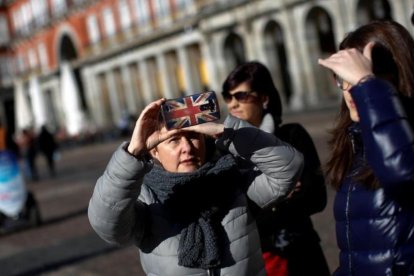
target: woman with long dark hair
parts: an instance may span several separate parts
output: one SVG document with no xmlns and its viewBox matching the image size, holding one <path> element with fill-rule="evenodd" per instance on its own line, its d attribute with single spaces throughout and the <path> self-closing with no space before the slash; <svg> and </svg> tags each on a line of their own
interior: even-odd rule
<svg viewBox="0 0 414 276">
<path fill-rule="evenodd" d="M 334 72 L 339 87 L 343 93 L 342 106 L 330 139 L 331 153 L 327 165 L 327 175 L 330 182 L 337 190 L 334 206 L 337 239 L 340 250 L 340 263 L 335 275 L 414 275 L 414 202 L 412 198 L 414 193 L 414 137 L 413 133 L 414 55 L 414 40 L 406 29 L 396 22 L 383 21 L 369 23 L 348 34 L 340 45 L 340 51 L 324 60 L 320 59 L 318 63 Z"/>
<path fill-rule="evenodd" d="M 270 72 L 264 64 L 254 61 L 241 64 L 232 71 L 224 82 L 222 95 L 225 101 L 230 114 L 240 119 L 244 120 L 290 144 L 304 155 L 304 169 L 298 182 L 296 191 L 287 199 L 278 203 L 271 208 L 261 210 L 257 215 L 257 221 L 267 274 L 271 276 L 283 276 L 287 275 L 294 276 L 309 275 L 309 271 L 313 275 L 324 276 L 330 274 L 320 243 L 320 239 L 313 226 L 310 216 L 323 210 L 327 201 L 326 188 L 318 154 L 311 137 L 302 125 L 296 123 L 282 124 L 282 106 L 279 93 L 273 82 Z"/>
</svg>

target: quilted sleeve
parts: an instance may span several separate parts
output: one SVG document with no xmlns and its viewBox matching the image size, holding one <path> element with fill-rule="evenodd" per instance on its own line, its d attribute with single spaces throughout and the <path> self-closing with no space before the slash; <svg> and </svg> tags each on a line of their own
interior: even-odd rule
<svg viewBox="0 0 414 276">
<path fill-rule="evenodd" d="M 388 191 L 404 189 L 408 184 L 412 190 L 414 178 L 414 138 L 413 131 L 399 97 L 391 84 L 385 81 L 379 79 L 373 78 L 353 88 L 351 93 L 359 114 L 366 157 L 368 163 L 383 186 Z"/>
<path fill-rule="evenodd" d="M 144 233 L 145 225 L 145 206 L 144 202 L 137 200 L 140 193 L 143 177 L 150 166 L 146 161 L 139 160 L 126 152 L 125 148 L 127 144 L 125 143 L 115 151 L 103 175 L 98 179 L 88 206 L 88 217 L 91 225 L 97 234 L 104 240 L 109 243 L 116 244 L 123 244 L 132 242 L 139 243 Z"/>
<path fill-rule="evenodd" d="M 236 157 L 240 157 L 252 163 L 255 166 L 251 172 L 252 177 L 247 190 L 248 197 L 259 206 L 263 208 L 285 197 L 291 191 L 298 180 L 302 171 L 303 165 L 303 158 L 302 154 L 286 143 L 277 138 L 273 134 L 267 133 L 249 124 L 230 115 L 226 119 L 224 123 L 225 129 L 223 136 L 217 142 L 218 147 L 226 149 Z"/>
</svg>

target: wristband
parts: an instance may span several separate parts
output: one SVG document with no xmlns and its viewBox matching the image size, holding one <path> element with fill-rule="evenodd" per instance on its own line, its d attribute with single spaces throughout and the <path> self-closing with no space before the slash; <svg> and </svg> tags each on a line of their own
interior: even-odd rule
<svg viewBox="0 0 414 276">
<path fill-rule="evenodd" d="M 354 86 L 358 86 L 366 82 L 367 81 L 372 79 L 376 77 L 375 76 L 374 74 L 369 74 L 365 76 L 360 79 Z"/>
</svg>

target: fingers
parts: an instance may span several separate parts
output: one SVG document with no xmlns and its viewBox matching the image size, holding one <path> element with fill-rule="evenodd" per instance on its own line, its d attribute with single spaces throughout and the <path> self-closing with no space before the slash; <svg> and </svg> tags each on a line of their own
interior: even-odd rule
<svg viewBox="0 0 414 276">
<path fill-rule="evenodd" d="M 326 68 L 333 70 L 336 64 L 337 65 L 340 61 L 340 59 L 342 55 L 342 52 L 338 52 L 334 54 L 333 54 L 327 58 L 324 59 L 320 58 L 318 60 L 319 65 L 320 65 Z"/>
<path fill-rule="evenodd" d="M 371 61 L 372 61 L 372 50 L 375 45 L 375 42 L 371 42 L 373 41 L 369 42 L 364 48 L 363 51 L 363 55 L 368 59 Z"/>
<path fill-rule="evenodd" d="M 180 129 L 176 129 L 166 130 L 164 129 L 159 132 L 158 141 L 158 143 L 160 143 L 183 131 Z"/>
<path fill-rule="evenodd" d="M 160 110 L 161 105 L 165 102 L 165 99 L 163 98 L 152 102 L 145 107 L 140 114 L 136 122 L 138 122 L 137 123 L 141 121 L 145 118 L 151 117 L 155 117 L 156 115 L 153 113 L 157 111 L 157 115 Z"/>
<path fill-rule="evenodd" d="M 142 112 L 142 113 L 146 113 L 148 110 L 153 109 L 157 107 L 159 108 L 165 101 L 165 98 L 162 98 L 152 102 L 146 106 Z"/>
<path fill-rule="evenodd" d="M 328 67 L 327 64 L 326 59 L 323 59 L 319 58 L 318 60 L 318 64 L 324 67 Z"/>
<path fill-rule="evenodd" d="M 188 127 L 182 130 L 185 131 L 191 131 L 210 136 L 214 138 L 216 138 L 222 134 L 224 130 L 224 125 L 219 123 L 212 122 L 209 122 L 205 123 Z"/>
</svg>

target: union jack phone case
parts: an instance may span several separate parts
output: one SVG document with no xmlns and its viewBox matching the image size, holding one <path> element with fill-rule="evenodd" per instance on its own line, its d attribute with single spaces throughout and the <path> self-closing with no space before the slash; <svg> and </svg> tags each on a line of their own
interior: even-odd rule
<svg viewBox="0 0 414 276">
<path fill-rule="evenodd" d="M 207 92 L 191 95 L 175 99 L 166 100 L 162 106 L 162 113 L 167 129 L 175 129 L 182 128 L 213 121 L 220 119 L 220 112 L 217 98 L 214 91 Z"/>
</svg>

